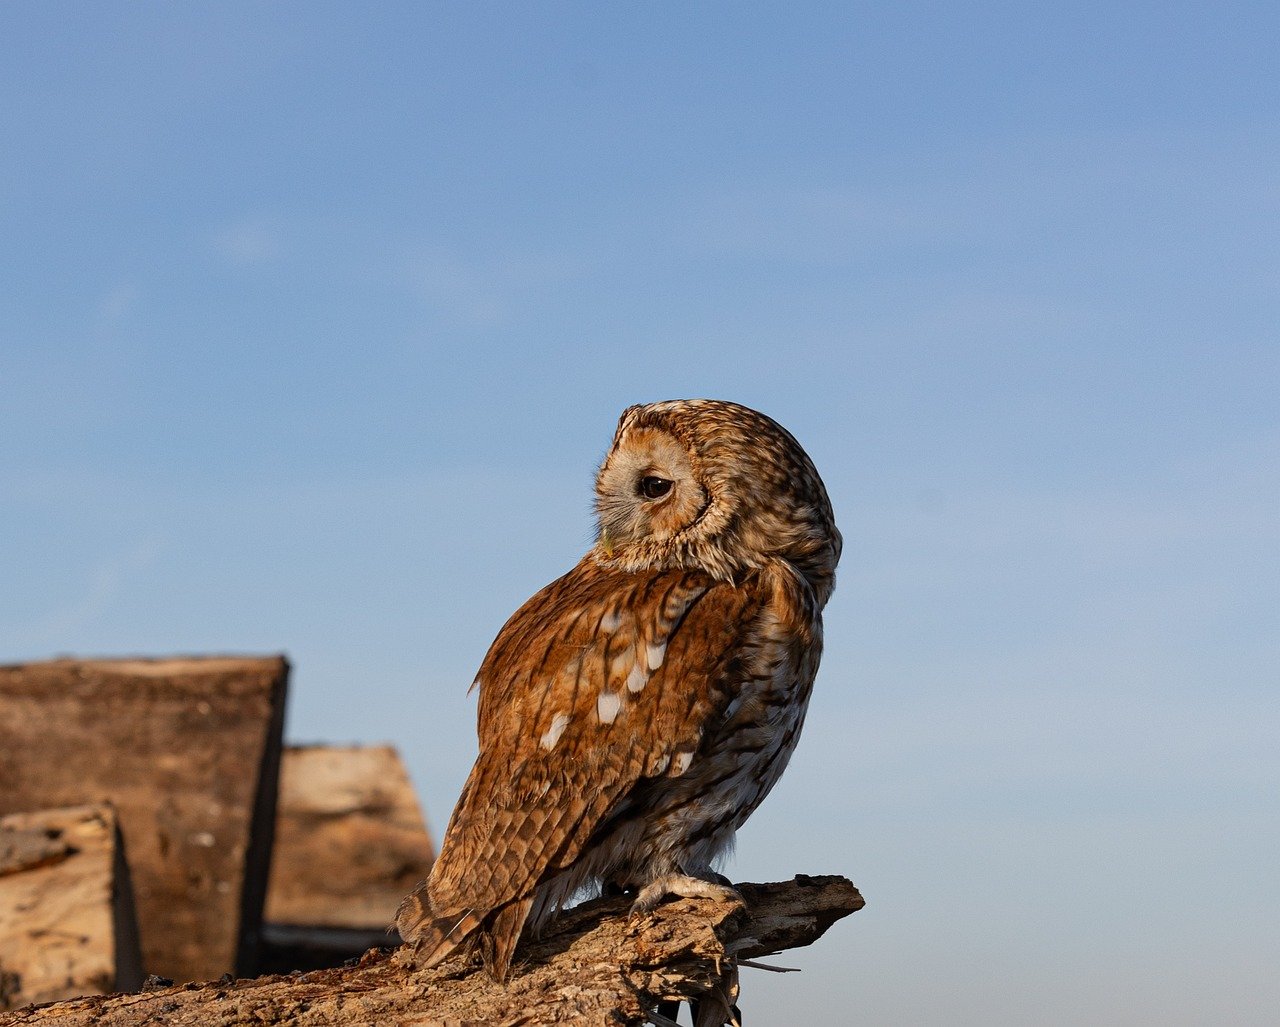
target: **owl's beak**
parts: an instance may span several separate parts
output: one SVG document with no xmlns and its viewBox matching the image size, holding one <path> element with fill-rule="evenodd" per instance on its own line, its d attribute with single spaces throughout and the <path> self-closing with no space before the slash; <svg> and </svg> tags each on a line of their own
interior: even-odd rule
<svg viewBox="0 0 1280 1027">
<path fill-rule="evenodd" d="M 599 541 L 606 558 L 611 558 L 613 554 L 613 545 L 606 529 L 602 528 Z"/>
</svg>

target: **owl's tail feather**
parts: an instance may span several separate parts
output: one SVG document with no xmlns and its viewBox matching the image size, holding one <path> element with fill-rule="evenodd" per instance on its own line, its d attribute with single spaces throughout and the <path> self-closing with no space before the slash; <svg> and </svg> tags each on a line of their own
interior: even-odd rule
<svg viewBox="0 0 1280 1027">
<path fill-rule="evenodd" d="M 426 967 L 434 966 L 446 958 L 480 927 L 481 920 L 472 909 L 439 917 L 432 909 L 429 892 L 424 883 L 402 901 L 396 913 L 394 924 L 405 942 L 413 945 L 416 952 L 421 953 L 419 965 Z"/>
</svg>

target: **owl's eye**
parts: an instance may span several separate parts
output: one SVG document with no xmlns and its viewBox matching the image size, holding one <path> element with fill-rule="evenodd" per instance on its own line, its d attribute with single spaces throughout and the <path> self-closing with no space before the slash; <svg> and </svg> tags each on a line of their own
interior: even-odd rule
<svg viewBox="0 0 1280 1027">
<path fill-rule="evenodd" d="M 670 480 L 650 475 L 641 478 L 638 483 L 638 493 L 646 499 L 657 499 L 663 497 L 669 492 L 674 482 Z"/>
</svg>

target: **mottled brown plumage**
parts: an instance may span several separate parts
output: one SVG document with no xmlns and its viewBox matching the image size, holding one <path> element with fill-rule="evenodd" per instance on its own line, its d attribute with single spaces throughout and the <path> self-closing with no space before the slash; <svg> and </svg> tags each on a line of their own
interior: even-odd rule
<svg viewBox="0 0 1280 1027">
<path fill-rule="evenodd" d="M 431 965 L 468 941 L 477 943 L 492 975 L 505 979 L 522 929 L 535 929 L 584 886 L 604 884 L 635 890 L 637 909 L 650 908 L 666 894 L 725 894 L 709 868 L 779 777 L 797 741 L 821 651 L 821 612 L 831 592 L 841 544 L 824 486 L 809 458 L 788 432 L 764 415 L 727 401 L 689 400 L 630 407 L 623 415 L 597 479 L 598 541 L 574 569 L 526 601 L 499 633 L 477 675 L 479 756 L 458 801 L 429 880 L 403 901 L 395 925 Z"/>
</svg>

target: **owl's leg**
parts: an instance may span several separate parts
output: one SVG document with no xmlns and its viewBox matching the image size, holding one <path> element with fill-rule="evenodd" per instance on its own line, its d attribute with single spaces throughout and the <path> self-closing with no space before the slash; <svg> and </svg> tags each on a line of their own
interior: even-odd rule
<svg viewBox="0 0 1280 1027">
<path fill-rule="evenodd" d="M 668 895 L 686 898 L 708 898 L 723 902 L 743 903 L 741 895 L 726 883 L 721 885 L 724 878 L 707 871 L 705 877 L 679 873 L 663 875 L 641 888 L 630 909 L 631 916 L 650 912 Z M 707 880 L 713 876 L 719 880 Z"/>
<path fill-rule="evenodd" d="M 512 959 L 524 925 L 534 900 L 532 895 L 503 906 L 494 916 L 487 931 L 482 937 L 481 952 L 488 972 L 495 981 L 505 982 L 509 976 Z"/>
</svg>

